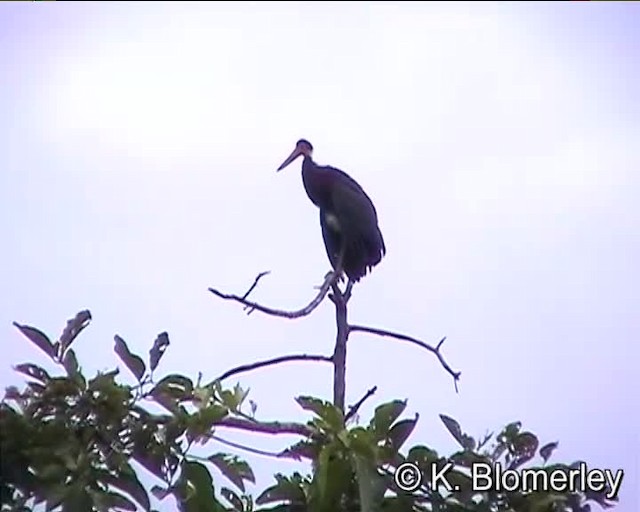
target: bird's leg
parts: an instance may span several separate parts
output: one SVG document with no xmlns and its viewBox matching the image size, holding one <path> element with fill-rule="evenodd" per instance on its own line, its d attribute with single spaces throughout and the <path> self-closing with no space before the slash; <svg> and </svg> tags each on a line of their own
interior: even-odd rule
<svg viewBox="0 0 640 512">
<path fill-rule="evenodd" d="M 345 277 L 343 272 L 342 263 L 344 259 L 344 255 L 346 251 L 346 247 L 347 246 L 343 245 L 339 254 L 335 261 L 334 270 L 328 272 L 324 277 L 323 284 L 319 286 L 313 287 L 316 289 L 321 289 L 324 284 L 325 284 L 327 279 L 332 275 L 338 275 L 335 283 L 341 283 L 344 281 Z"/>
<path fill-rule="evenodd" d="M 346 251 L 346 244 L 343 242 L 341 245 L 340 253 L 339 253 L 334 270 L 338 277 L 336 283 L 340 283 L 344 280 L 343 265 L 344 259 Z"/>
<path fill-rule="evenodd" d="M 346 287 L 344 294 L 343 292 L 343 297 L 346 303 L 347 300 L 348 301 L 351 296 L 352 290 L 354 284 L 352 280 L 349 280 Z"/>
</svg>

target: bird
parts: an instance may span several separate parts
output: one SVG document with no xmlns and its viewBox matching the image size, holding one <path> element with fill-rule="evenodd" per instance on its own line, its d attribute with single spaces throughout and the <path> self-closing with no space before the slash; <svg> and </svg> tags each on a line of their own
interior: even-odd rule
<svg viewBox="0 0 640 512">
<path fill-rule="evenodd" d="M 313 146 L 307 139 L 299 139 L 292 152 L 278 168 L 278 173 L 302 155 L 302 181 L 308 197 L 319 210 L 321 230 L 327 255 L 334 271 L 346 274 L 351 284 L 356 283 L 375 267 L 386 253 L 386 246 L 378 224 L 377 211 L 372 201 L 360 185 L 344 171 L 330 166 L 321 166 L 315 163 L 312 158 Z"/>
</svg>

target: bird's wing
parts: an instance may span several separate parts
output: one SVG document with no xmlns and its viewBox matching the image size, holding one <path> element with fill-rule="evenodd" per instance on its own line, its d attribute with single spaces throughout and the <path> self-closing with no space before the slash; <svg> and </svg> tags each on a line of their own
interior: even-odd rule
<svg viewBox="0 0 640 512">
<path fill-rule="evenodd" d="M 348 230 L 350 226 L 357 226 L 361 229 L 373 229 L 377 228 L 377 214 L 373 203 L 361 187 L 354 180 L 343 173 L 348 179 L 346 180 L 338 179 L 331 192 L 331 203 L 336 214 L 341 221 L 347 223 L 342 229 Z"/>
</svg>

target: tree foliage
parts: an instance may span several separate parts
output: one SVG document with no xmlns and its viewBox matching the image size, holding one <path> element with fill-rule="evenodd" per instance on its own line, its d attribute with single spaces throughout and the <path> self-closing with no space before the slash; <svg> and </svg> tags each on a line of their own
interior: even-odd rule
<svg viewBox="0 0 640 512">
<path fill-rule="evenodd" d="M 477 439 L 464 432 L 456 420 L 441 414 L 443 425 L 459 443 L 459 451 L 445 456 L 426 444 L 407 445 L 419 418 L 406 416 L 407 401 L 396 400 L 378 405 L 369 422 L 355 422 L 357 407 L 347 413 L 320 398 L 301 396 L 296 401 L 309 419 L 304 423 L 258 421 L 254 416 L 255 408 L 246 413 L 247 392 L 238 385 L 227 390 L 219 379 L 208 384 L 176 373 L 158 374 L 159 364 L 170 343 L 167 333 L 160 333 L 146 356 L 133 353 L 123 338 L 115 336 L 113 350 L 123 365 L 89 378 L 83 371 L 72 346 L 78 335 L 90 323 L 91 314 L 84 310 L 70 320 L 57 341 L 52 342 L 44 333 L 28 325 L 14 325 L 59 368 L 53 375 L 36 363 L 22 363 L 14 368 L 28 379 L 23 388 L 9 387 L 0 406 L 1 458 L 0 494 L 3 511 L 56 510 L 71 511 L 152 511 L 161 501 L 174 499 L 179 509 L 186 512 L 237 511 L 439 511 L 589 512 L 591 501 L 608 508 L 613 503 L 602 493 L 528 491 L 475 491 L 469 474 L 471 464 L 484 462 L 514 469 L 538 467 L 545 471 L 568 470 L 574 466 L 549 462 L 557 442 L 542 445 L 534 434 L 523 429 L 519 422 L 510 423 L 496 434 Z M 273 484 L 254 497 L 246 495 L 245 482 L 256 482 L 250 465 L 236 454 L 213 452 L 207 456 L 194 456 L 192 447 L 215 445 L 216 432 L 227 427 L 259 432 L 300 434 L 301 440 L 279 455 L 310 460 L 310 474 L 275 475 Z M 411 492 L 401 490 L 394 476 L 396 469 L 410 462 L 421 470 L 422 478 Z M 447 478 L 455 489 L 431 485 L 432 469 L 452 465 Z M 148 489 L 140 482 L 141 467 L 153 474 L 157 482 Z M 126 384 L 120 372 L 125 368 L 135 378 L 135 384 Z"/>
</svg>

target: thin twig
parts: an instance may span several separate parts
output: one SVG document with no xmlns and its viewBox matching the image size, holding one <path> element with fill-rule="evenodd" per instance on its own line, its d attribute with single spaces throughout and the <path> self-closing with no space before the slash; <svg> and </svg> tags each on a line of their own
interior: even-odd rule
<svg viewBox="0 0 640 512">
<path fill-rule="evenodd" d="M 259 282 L 261 278 L 271 273 L 269 272 L 271 271 L 263 271 L 258 274 L 255 279 L 253 283 L 247 291 L 242 297 L 243 300 L 246 300 L 252 291 L 255 289 Z M 250 309 L 249 310 L 246 314 L 251 314 L 254 310 L 254 308 L 249 308 L 251 307 L 245 305 L 244 310 Z"/>
<path fill-rule="evenodd" d="M 221 443 L 231 447 L 249 452 L 254 454 L 271 457 L 277 458 L 281 458 L 281 452 L 276 452 L 266 451 L 247 446 L 242 444 L 233 442 L 212 434 L 208 436 L 208 437 Z"/>
<path fill-rule="evenodd" d="M 461 373 L 460 371 L 454 371 L 445 360 L 440 351 L 446 337 L 442 338 L 435 348 L 434 347 L 422 341 L 410 336 L 386 330 L 357 325 L 349 325 L 349 332 L 363 332 L 385 337 L 391 337 L 403 341 L 407 341 L 433 353 L 438 359 L 443 367 L 453 378 L 456 392 L 458 392 L 458 388 L 457 383 L 460 377 Z"/>
<path fill-rule="evenodd" d="M 366 400 L 375 394 L 377 390 L 377 386 L 370 389 L 354 404 L 350 406 L 349 410 L 344 419 L 345 423 L 349 420 L 355 415 Z"/>
<path fill-rule="evenodd" d="M 215 423 L 215 427 L 226 427 L 241 430 L 274 435 L 285 434 L 289 434 L 302 436 L 308 438 L 314 437 L 314 432 L 307 426 L 302 424 L 290 422 L 268 422 L 252 421 L 240 418 L 226 417 Z"/>
<path fill-rule="evenodd" d="M 209 288 L 209 291 L 220 298 L 237 302 L 245 306 L 250 309 L 249 313 L 255 309 L 269 315 L 292 319 L 309 315 L 322 301 L 334 282 L 336 281 L 339 274 L 335 271 L 328 274 L 317 295 L 313 298 L 311 302 L 301 309 L 293 311 L 280 310 L 261 305 L 234 294 L 227 294 L 213 288 Z"/>
<path fill-rule="evenodd" d="M 282 356 L 249 364 L 242 365 L 231 369 L 222 374 L 213 381 L 221 381 L 235 375 L 264 367 L 292 361 L 313 361 L 332 362 L 332 358 L 327 356 L 320 355 L 295 354 Z"/>
</svg>

